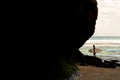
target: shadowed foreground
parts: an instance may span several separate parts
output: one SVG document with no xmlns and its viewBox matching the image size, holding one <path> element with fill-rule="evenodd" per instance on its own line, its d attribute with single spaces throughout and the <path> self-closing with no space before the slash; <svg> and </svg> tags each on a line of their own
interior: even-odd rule
<svg viewBox="0 0 120 80">
<path fill-rule="evenodd" d="M 48 24 L 49 28 L 47 28 L 48 31 L 45 30 L 46 33 L 47 31 L 47 35 L 44 37 L 47 37 L 46 42 L 44 43 L 49 42 L 46 45 L 47 50 L 45 50 L 45 55 L 48 57 L 43 60 L 44 62 L 45 64 L 46 62 L 44 60 L 47 59 L 47 66 L 49 66 L 45 69 L 49 69 L 47 71 L 49 80 L 62 80 L 69 79 L 73 73 L 77 71 L 77 67 L 74 65 L 78 62 L 82 62 L 83 58 L 84 59 L 83 55 L 78 49 L 83 46 L 86 41 L 93 35 L 95 28 L 96 21 L 97 17 L 98 10 L 97 5 L 97 1 L 95 0 L 80 0 L 76 1 L 72 1 L 66 2 L 64 1 L 58 2 L 60 4 L 54 5 L 56 4 L 52 4 L 49 6 L 53 5 L 53 6 L 50 10 L 51 14 L 49 15 L 50 17 L 50 23 L 51 24 L 45 23 Z M 53 11 L 51 11 L 52 8 Z"/>
<path fill-rule="evenodd" d="M 120 72 L 120 67 L 115 68 L 117 69 L 109 68 L 100 68 L 92 66 L 78 66 L 79 70 L 80 68 L 81 76 L 76 80 L 120 80 L 120 74 L 119 76 Z"/>
</svg>

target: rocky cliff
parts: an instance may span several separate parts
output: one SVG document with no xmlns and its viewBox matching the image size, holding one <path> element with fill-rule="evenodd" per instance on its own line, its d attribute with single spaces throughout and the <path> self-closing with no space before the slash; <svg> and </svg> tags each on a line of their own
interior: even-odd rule
<svg viewBox="0 0 120 80">
<path fill-rule="evenodd" d="M 51 32 L 49 33 L 48 34 L 51 45 L 47 47 L 50 49 L 50 53 L 47 54 L 48 58 L 48 76 L 49 80 L 62 80 L 66 79 L 71 76 L 71 74 L 75 72 L 77 69 L 76 65 L 75 67 L 76 62 L 80 62 L 82 58 L 83 54 L 78 51 L 79 48 L 84 45 L 84 44 L 93 34 L 94 33 L 97 16 L 98 11 L 97 4 L 96 0 L 80 0 L 76 1 L 77 0 L 70 2 L 59 2 L 55 4 L 52 8 L 49 16 L 51 16 L 50 19 L 51 20 L 50 25 L 53 27 L 50 27 Z M 54 47 L 51 47 L 52 46 Z"/>
</svg>

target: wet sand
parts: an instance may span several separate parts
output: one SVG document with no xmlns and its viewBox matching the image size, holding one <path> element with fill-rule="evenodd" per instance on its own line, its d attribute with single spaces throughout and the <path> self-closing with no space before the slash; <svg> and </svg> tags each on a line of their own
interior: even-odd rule
<svg viewBox="0 0 120 80">
<path fill-rule="evenodd" d="M 115 69 L 113 68 L 102 68 L 91 66 L 78 66 L 79 70 L 80 68 L 80 72 L 81 76 L 76 80 L 120 80 L 120 67 L 116 67 Z"/>
</svg>

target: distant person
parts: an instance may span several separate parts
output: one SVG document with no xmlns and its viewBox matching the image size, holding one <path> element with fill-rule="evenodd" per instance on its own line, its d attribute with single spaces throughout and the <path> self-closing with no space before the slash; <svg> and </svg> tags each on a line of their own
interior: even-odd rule
<svg viewBox="0 0 120 80">
<path fill-rule="evenodd" d="M 96 56 L 96 49 L 94 44 L 93 47 L 93 55 Z"/>
</svg>

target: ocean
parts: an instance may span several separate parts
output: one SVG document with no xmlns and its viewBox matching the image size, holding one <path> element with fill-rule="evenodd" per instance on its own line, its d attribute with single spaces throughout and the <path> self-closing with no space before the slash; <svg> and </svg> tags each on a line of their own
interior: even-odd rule
<svg viewBox="0 0 120 80">
<path fill-rule="evenodd" d="M 86 42 L 84 46 L 91 46 L 89 45 L 94 44 L 98 46 L 117 46 L 115 47 L 120 46 L 120 36 L 114 37 L 116 36 L 94 36 L 92 37 Z"/>
<path fill-rule="evenodd" d="M 120 61 L 120 36 L 94 36 L 92 37 L 87 41 L 86 42 L 79 50 L 84 54 L 87 55 L 92 55 L 90 56 L 94 55 L 88 51 L 93 48 L 93 46 L 94 44 L 97 49 L 101 49 L 103 51 L 96 53 L 96 56 L 106 60 L 107 59 L 116 59 Z"/>
</svg>

